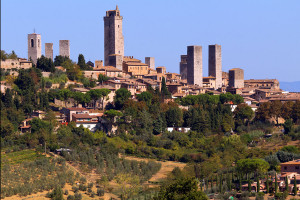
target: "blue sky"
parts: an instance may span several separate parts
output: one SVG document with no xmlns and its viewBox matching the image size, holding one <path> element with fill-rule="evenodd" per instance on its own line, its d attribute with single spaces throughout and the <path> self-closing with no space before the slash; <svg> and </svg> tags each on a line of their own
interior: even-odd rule
<svg viewBox="0 0 300 200">
<path fill-rule="evenodd" d="M 179 72 L 180 54 L 186 54 L 186 45 L 203 45 L 203 74 L 207 77 L 208 65 L 208 44 L 222 44 L 222 54 L 223 72 L 233 68 L 237 67 L 245 69 L 245 78 L 276 78 L 282 81 L 300 81 L 300 0 L 294 0 L 208 0 L 193 0 L 187 1 L 177 0 L 63 0 L 1 0 L 1 49 L 9 52 L 13 50 L 21 57 L 27 58 L 27 34 L 32 33 L 34 29 L 42 36 L 42 51 L 44 55 L 44 43 L 54 42 L 54 56 L 59 54 L 59 40 L 70 39 L 71 60 L 77 61 L 78 54 L 82 53 L 87 61 L 104 60 L 103 18 L 106 10 L 115 9 L 117 3 L 123 18 L 123 29 L 125 48 L 125 55 L 135 57 L 144 61 L 144 57 L 148 56 L 155 57 L 155 66 L 166 66 L 169 72 Z"/>
</svg>

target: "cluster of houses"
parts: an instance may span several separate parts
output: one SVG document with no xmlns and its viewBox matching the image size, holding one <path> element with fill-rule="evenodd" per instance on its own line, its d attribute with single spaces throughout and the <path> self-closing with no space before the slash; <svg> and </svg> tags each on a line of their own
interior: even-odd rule
<svg viewBox="0 0 300 200">
<path fill-rule="evenodd" d="M 300 187 L 300 159 L 296 159 L 298 160 L 295 160 L 283 163 L 280 164 L 281 168 L 281 172 L 280 174 L 276 174 L 277 178 L 278 191 L 284 192 L 286 189 L 286 178 L 287 180 L 289 193 L 293 193 L 295 185 L 295 180 L 296 182 L 297 191 L 299 191 Z M 261 181 L 260 179 L 260 191 L 266 191 L 267 181 L 266 179 L 262 179 Z M 269 188 L 273 187 L 274 189 L 276 179 L 275 176 L 270 176 L 269 179 Z M 257 188 L 257 182 L 253 182 L 251 185 L 251 191 L 258 191 Z M 245 184 L 241 186 L 243 191 L 249 191 L 248 184 Z"/>
</svg>

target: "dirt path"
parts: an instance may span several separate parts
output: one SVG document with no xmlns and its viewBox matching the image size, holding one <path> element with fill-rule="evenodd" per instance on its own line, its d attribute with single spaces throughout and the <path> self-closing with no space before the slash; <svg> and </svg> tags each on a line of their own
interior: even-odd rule
<svg viewBox="0 0 300 200">
<path fill-rule="evenodd" d="M 158 161 L 154 159 L 140 158 L 129 156 L 121 156 L 124 158 L 130 160 L 143 161 L 147 162 L 150 161 L 154 161 L 160 163 L 161 163 L 161 169 L 155 174 L 152 177 L 149 181 L 152 182 L 157 182 L 164 178 L 168 177 L 166 176 L 176 167 L 180 167 L 178 168 L 183 169 L 186 165 L 187 164 L 178 162 L 170 161 Z"/>
</svg>

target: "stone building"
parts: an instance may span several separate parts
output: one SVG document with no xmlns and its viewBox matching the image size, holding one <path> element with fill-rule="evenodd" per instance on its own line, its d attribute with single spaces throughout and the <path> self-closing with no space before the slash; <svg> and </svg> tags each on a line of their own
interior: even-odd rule
<svg viewBox="0 0 300 200">
<path fill-rule="evenodd" d="M 32 33 L 33 34 L 28 34 L 28 58 L 29 62 L 31 60 L 35 65 L 37 61 L 37 59 L 41 57 L 41 36 L 40 34 Z"/>
<path fill-rule="evenodd" d="M 244 70 L 239 68 L 234 68 L 229 70 L 229 87 L 234 88 L 243 88 L 244 86 Z"/>
<path fill-rule="evenodd" d="M 216 78 L 215 80 L 215 84 L 214 88 L 217 89 L 222 87 L 222 58 L 221 49 L 221 45 L 220 45 L 214 44 L 216 45 L 209 45 L 209 56 L 208 60 L 209 68 L 208 67 L 209 76 L 212 76 Z"/>
<path fill-rule="evenodd" d="M 245 87 L 250 88 L 252 87 L 264 89 L 280 89 L 279 82 L 277 79 L 251 79 L 249 80 L 245 80 Z"/>
<path fill-rule="evenodd" d="M 135 76 L 137 77 L 148 74 L 149 70 L 149 66 L 147 64 L 140 62 L 142 61 L 134 58 L 132 57 L 134 56 L 126 56 L 124 57 L 123 66 L 123 72 L 130 75 L 131 76 Z"/>
<path fill-rule="evenodd" d="M 153 57 L 145 57 L 145 65 L 146 63 L 149 67 L 151 69 L 155 70 L 155 58 Z"/>
<path fill-rule="evenodd" d="M 106 11 L 106 15 L 104 18 L 104 62 L 105 66 L 112 66 L 109 62 L 109 55 L 114 54 L 118 54 L 122 56 L 123 58 L 124 54 L 124 38 L 122 32 L 122 22 L 123 18 L 124 17 L 120 16 L 120 12 L 118 8 L 118 6 L 117 5 L 115 10 L 112 10 Z"/>
<path fill-rule="evenodd" d="M 188 84 L 193 84 L 202 87 L 203 83 L 203 75 L 202 68 L 203 70 L 202 61 L 202 46 L 188 46 L 187 49 L 187 80 Z"/>
<path fill-rule="evenodd" d="M 180 67 L 180 71 L 181 79 L 187 79 L 187 55 L 181 55 Z"/>
<path fill-rule="evenodd" d="M 45 57 L 50 58 L 52 61 L 53 59 L 53 43 L 45 43 Z"/>
<path fill-rule="evenodd" d="M 17 69 L 15 70 L 22 69 L 28 69 L 32 67 L 32 63 L 31 61 L 27 61 L 26 59 L 19 58 L 17 59 L 11 59 L 1 60 L 1 69 L 7 70 L 12 69 Z"/>
<path fill-rule="evenodd" d="M 59 54 L 62 56 L 66 56 L 70 58 L 70 41 L 68 40 L 59 40 Z"/>
</svg>

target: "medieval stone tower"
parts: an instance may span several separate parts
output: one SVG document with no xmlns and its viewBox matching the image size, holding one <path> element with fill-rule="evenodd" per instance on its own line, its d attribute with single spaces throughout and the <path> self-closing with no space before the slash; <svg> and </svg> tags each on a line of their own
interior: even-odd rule
<svg viewBox="0 0 300 200">
<path fill-rule="evenodd" d="M 28 60 L 33 60 L 31 61 L 35 64 L 37 63 L 37 59 L 41 57 L 41 35 L 39 34 L 34 33 L 32 34 L 28 34 Z"/>
<path fill-rule="evenodd" d="M 65 56 L 70 58 L 70 41 L 68 40 L 59 40 L 59 53 L 61 56 Z"/>
<path fill-rule="evenodd" d="M 113 65 L 109 63 L 109 55 L 114 54 L 116 54 L 121 55 L 122 59 L 124 55 L 124 38 L 122 32 L 122 21 L 123 17 L 121 15 L 120 17 L 120 12 L 118 8 L 118 6 L 116 6 L 116 10 L 112 10 L 106 11 L 106 15 L 104 18 L 104 65 L 106 66 Z"/>
<path fill-rule="evenodd" d="M 234 68 L 229 70 L 229 87 L 234 88 L 243 88 L 244 86 L 244 70 L 239 68 Z"/>
<path fill-rule="evenodd" d="M 208 61 L 209 67 L 208 72 L 209 70 L 209 76 L 212 76 L 216 78 L 216 82 L 215 89 L 217 89 L 222 87 L 222 58 L 221 49 L 221 45 L 220 45 L 214 44 L 216 45 L 209 45 L 209 56 Z"/>
<path fill-rule="evenodd" d="M 45 43 L 45 57 L 50 58 L 53 62 L 53 43 Z"/>
<path fill-rule="evenodd" d="M 188 84 L 192 84 L 197 85 L 201 87 L 203 86 L 203 75 L 202 56 L 202 46 L 188 46 L 187 49 L 187 80 Z"/>
<path fill-rule="evenodd" d="M 181 79 L 187 79 L 187 55 L 181 55 L 180 67 L 180 71 Z"/>
</svg>

